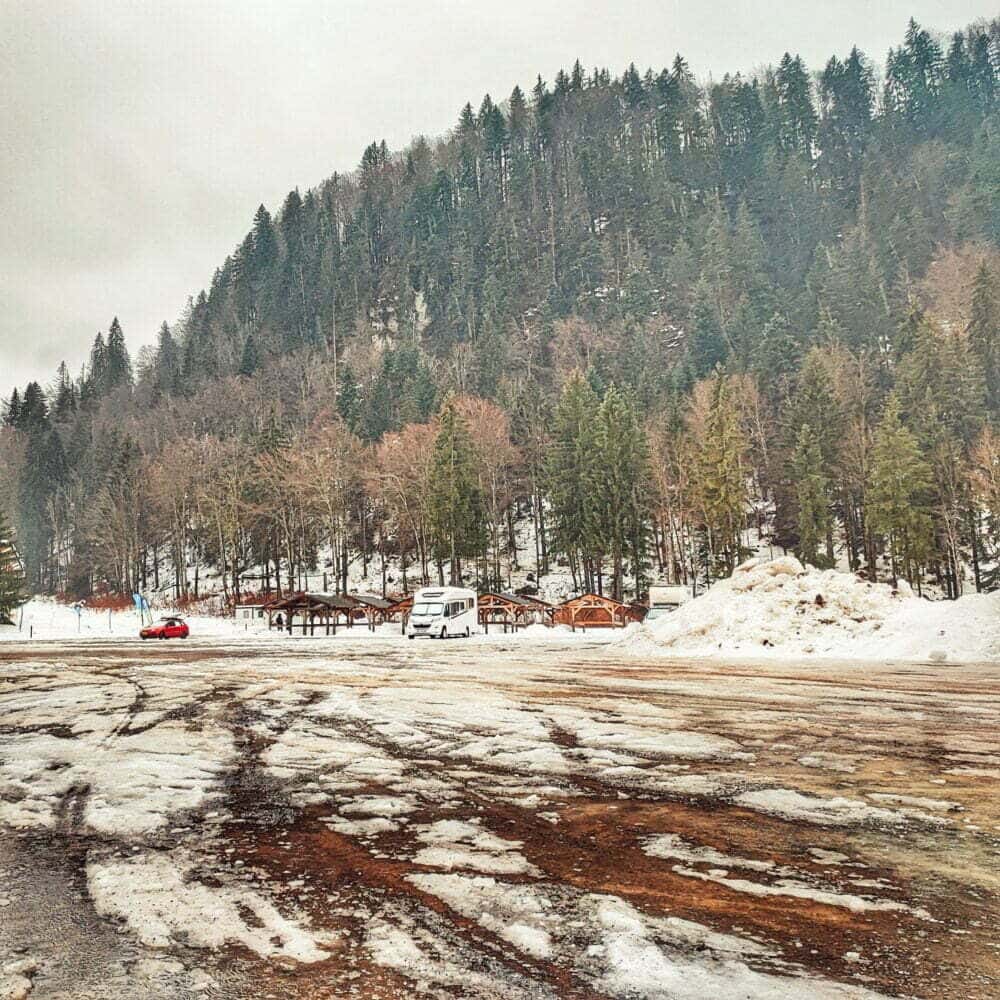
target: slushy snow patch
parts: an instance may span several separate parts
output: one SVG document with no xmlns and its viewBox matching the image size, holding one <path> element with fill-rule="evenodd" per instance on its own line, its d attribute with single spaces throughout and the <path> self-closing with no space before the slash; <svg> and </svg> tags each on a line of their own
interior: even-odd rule
<svg viewBox="0 0 1000 1000">
<path fill-rule="evenodd" d="M 446 870 L 465 869 L 497 874 L 522 874 L 539 875 L 539 871 L 518 851 L 523 842 L 505 840 L 483 829 L 477 821 L 443 820 L 418 829 L 417 840 L 426 845 L 413 856 L 414 863 Z"/>
<path fill-rule="evenodd" d="M 776 866 L 770 861 L 729 856 L 713 848 L 701 845 L 690 844 L 675 834 L 665 834 L 652 837 L 645 842 L 643 849 L 647 855 L 657 858 L 714 865 L 727 868 L 731 867 L 762 872 L 772 871 Z"/>
<path fill-rule="evenodd" d="M 824 798 L 805 794 L 792 790 L 779 788 L 748 791 L 735 796 L 733 800 L 735 804 L 792 821 L 803 821 L 825 826 L 851 826 L 868 822 L 880 825 L 897 825 L 905 823 L 909 818 L 936 824 L 944 822 L 939 818 L 912 811 L 899 811 L 871 806 L 860 800 L 841 797 Z"/>
<path fill-rule="evenodd" d="M 476 919 L 480 925 L 535 958 L 544 959 L 551 956 L 551 938 L 545 927 L 548 917 L 546 911 L 547 901 L 533 886 L 513 885 L 496 882 L 493 878 L 452 875 L 410 875 L 407 879 L 420 890 L 434 895 L 465 917 Z"/>
<path fill-rule="evenodd" d="M 329 938 L 283 916 L 268 899 L 248 888 L 233 886 L 210 887 L 194 880 L 191 869 L 182 860 L 166 855 L 149 855 L 136 858 L 92 861 L 87 864 L 88 888 L 96 910 L 101 916 L 122 918 L 145 946 L 166 949 L 179 940 L 196 947 L 216 949 L 230 943 L 241 944 L 263 957 L 282 956 L 306 963 L 319 961 L 330 956 L 320 945 L 329 943 Z"/>
</svg>

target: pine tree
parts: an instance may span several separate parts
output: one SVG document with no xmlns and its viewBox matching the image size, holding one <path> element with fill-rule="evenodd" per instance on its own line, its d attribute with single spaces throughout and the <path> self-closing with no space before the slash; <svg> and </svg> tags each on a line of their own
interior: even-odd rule
<svg viewBox="0 0 1000 1000">
<path fill-rule="evenodd" d="M 433 480 L 430 503 L 430 526 L 434 552 L 439 565 L 447 559 L 450 569 L 450 581 L 453 586 L 461 585 L 462 559 L 480 554 L 485 546 L 484 518 L 476 473 L 472 443 L 468 430 L 453 401 L 448 399 L 441 411 L 438 434 L 435 441 L 433 459 Z"/>
<path fill-rule="evenodd" d="M 89 401 L 100 398 L 106 393 L 108 384 L 108 353 L 103 334 L 99 331 L 95 337 L 91 351 L 89 368 L 84 385 L 84 400 Z"/>
<path fill-rule="evenodd" d="M 107 357 L 105 388 L 109 391 L 125 387 L 131 388 L 133 380 L 133 373 L 132 366 L 121 326 L 117 317 L 114 317 L 109 330 L 106 347 Z"/>
<path fill-rule="evenodd" d="M 255 213 L 252 229 L 252 253 L 249 263 L 250 280 L 255 294 L 259 296 L 264 292 L 268 280 L 276 267 L 279 256 L 277 238 L 272 218 L 265 206 L 261 204 Z"/>
<path fill-rule="evenodd" d="M 921 569 L 930 547 L 931 522 L 928 510 L 928 496 L 931 485 L 930 470 L 922 454 L 916 436 L 902 423 L 899 398 L 892 394 L 875 435 L 873 450 L 873 463 L 868 516 L 870 529 L 887 539 L 890 559 L 891 578 L 894 586 L 901 574 L 912 584 L 918 582 Z"/>
<path fill-rule="evenodd" d="M 337 397 L 336 405 L 338 414 L 352 431 L 357 431 L 360 413 L 361 396 L 356 377 L 350 366 L 346 363 L 341 365 L 338 374 Z"/>
<path fill-rule="evenodd" d="M 243 377 L 250 377 L 257 371 L 260 366 L 260 360 L 257 348 L 255 336 L 251 333 L 247 337 L 244 343 L 241 359 L 237 370 L 237 374 Z"/>
<path fill-rule="evenodd" d="M 9 400 L 5 402 L 3 412 L 3 425 L 10 427 L 18 427 L 20 421 L 21 407 L 21 402 L 19 390 L 15 387 Z"/>
<path fill-rule="evenodd" d="M 167 396 L 173 395 L 179 392 L 181 388 L 181 364 L 180 351 L 168 324 L 164 320 L 159 331 L 155 363 L 155 374 L 156 386 L 161 394 Z"/>
<path fill-rule="evenodd" d="M 825 543 L 830 522 L 829 495 L 829 482 L 824 470 L 823 458 L 819 440 L 808 423 L 803 423 L 798 435 L 792 461 L 793 476 L 798 510 L 797 521 L 798 531 L 797 553 L 803 562 L 816 566 L 822 565 L 820 558 L 820 546 Z"/>
<path fill-rule="evenodd" d="M 576 579 L 582 568 L 586 590 L 596 589 L 592 571 L 593 560 L 600 552 L 598 519 L 595 503 L 597 487 L 600 478 L 599 455 L 596 439 L 596 422 L 599 400 L 591 385 L 582 373 L 575 371 L 566 381 L 555 411 L 552 430 L 552 444 L 547 458 L 546 479 L 554 548 L 570 556 L 572 573 Z"/>
<path fill-rule="evenodd" d="M 54 397 L 51 416 L 57 422 L 66 422 L 76 410 L 76 392 L 65 361 L 59 364 L 53 393 Z"/>
<path fill-rule="evenodd" d="M 783 153 L 797 155 L 811 162 L 817 127 L 817 116 L 812 100 L 810 79 L 800 56 L 792 57 L 786 51 L 775 74 L 775 87 L 778 103 L 776 139 L 778 147 Z"/>
<path fill-rule="evenodd" d="M 52 535 L 48 512 L 49 501 L 66 479 L 67 463 L 60 437 L 56 431 L 39 427 L 32 430 L 28 439 L 27 462 L 18 484 L 17 515 L 19 550 L 29 582 L 33 587 L 44 588 L 48 582 L 47 573 L 49 552 Z"/>
<path fill-rule="evenodd" d="M 717 571 L 730 576 L 743 554 L 742 535 L 749 497 L 745 464 L 749 446 L 741 421 L 741 414 L 732 380 L 720 371 L 702 385 L 706 409 L 700 416 L 699 426 L 693 428 L 693 453 L 690 457 L 692 491 L 697 500 L 708 551 L 715 559 Z"/>
<path fill-rule="evenodd" d="M 821 75 L 819 86 L 821 117 L 816 139 L 821 153 L 818 164 L 819 173 L 835 188 L 846 203 L 853 204 L 859 182 L 864 154 L 871 135 L 875 93 L 874 72 L 856 46 L 844 62 L 832 57 Z"/>
<path fill-rule="evenodd" d="M 597 509 L 599 535 L 602 541 L 602 549 L 611 557 L 613 598 L 620 601 L 623 597 L 624 563 L 627 558 L 631 560 L 638 591 L 641 584 L 641 570 L 646 547 L 648 503 L 649 459 L 645 433 L 632 400 L 612 384 L 606 392 L 596 415 L 595 447 L 599 472 L 593 501 Z"/>
<path fill-rule="evenodd" d="M 726 360 L 729 350 L 720 322 L 717 309 L 713 302 L 714 296 L 708 281 L 703 277 L 695 287 L 690 328 L 687 344 L 688 363 L 695 378 L 703 378 Z"/>
<path fill-rule="evenodd" d="M 45 429 L 48 424 L 48 407 L 44 391 L 38 383 L 33 381 L 27 384 L 18 413 L 17 428 L 30 433 Z"/>
<path fill-rule="evenodd" d="M 1000 278 L 983 263 L 977 271 L 972 293 L 970 322 L 968 328 L 969 345 L 981 364 L 986 388 L 988 409 L 995 418 L 1000 418 Z"/>
<path fill-rule="evenodd" d="M 12 624 L 12 612 L 26 600 L 24 570 L 14 542 L 13 532 L 5 517 L 4 512 L 0 509 L 0 624 Z"/>
</svg>

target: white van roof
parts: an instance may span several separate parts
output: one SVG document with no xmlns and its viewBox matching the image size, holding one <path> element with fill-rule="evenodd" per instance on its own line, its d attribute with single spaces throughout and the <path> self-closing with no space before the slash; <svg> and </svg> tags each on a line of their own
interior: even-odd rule
<svg viewBox="0 0 1000 1000">
<path fill-rule="evenodd" d="M 433 587 L 423 588 L 417 591 L 414 596 L 414 602 L 476 598 L 476 592 L 469 589 L 446 586 L 447 587 Z"/>
<path fill-rule="evenodd" d="M 651 607 L 681 605 L 691 598 L 690 590 L 686 586 L 668 585 L 654 585 L 649 587 L 649 603 Z"/>
</svg>

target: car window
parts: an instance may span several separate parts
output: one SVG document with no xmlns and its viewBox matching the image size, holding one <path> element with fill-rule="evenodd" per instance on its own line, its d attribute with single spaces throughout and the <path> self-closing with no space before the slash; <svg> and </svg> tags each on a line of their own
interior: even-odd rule
<svg viewBox="0 0 1000 1000">
<path fill-rule="evenodd" d="M 441 602 L 428 602 L 415 604 L 413 608 L 413 615 L 437 616 L 442 614 L 443 606 Z"/>
</svg>

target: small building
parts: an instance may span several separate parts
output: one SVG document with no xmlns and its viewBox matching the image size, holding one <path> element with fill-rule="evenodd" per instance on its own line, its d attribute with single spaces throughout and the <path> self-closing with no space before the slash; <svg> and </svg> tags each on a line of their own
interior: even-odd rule
<svg viewBox="0 0 1000 1000">
<path fill-rule="evenodd" d="M 554 623 L 569 625 L 574 631 L 578 628 L 621 628 L 641 618 L 632 607 L 606 596 L 589 593 L 565 602 L 554 610 Z"/>
<path fill-rule="evenodd" d="M 266 616 L 266 611 L 267 605 L 263 603 L 239 603 L 235 605 L 234 614 L 235 619 L 240 622 L 251 622 L 259 620 L 263 620 Z"/>
<path fill-rule="evenodd" d="M 478 599 L 479 613 L 479 624 L 488 632 L 490 625 L 501 625 L 505 633 L 509 630 L 515 631 L 532 624 L 540 624 L 551 625 L 555 608 L 536 598 L 503 592 L 481 594 Z"/>
<path fill-rule="evenodd" d="M 654 585 L 649 588 L 649 608 L 674 610 L 691 599 L 690 589 L 686 586 L 676 585 Z"/>
</svg>

